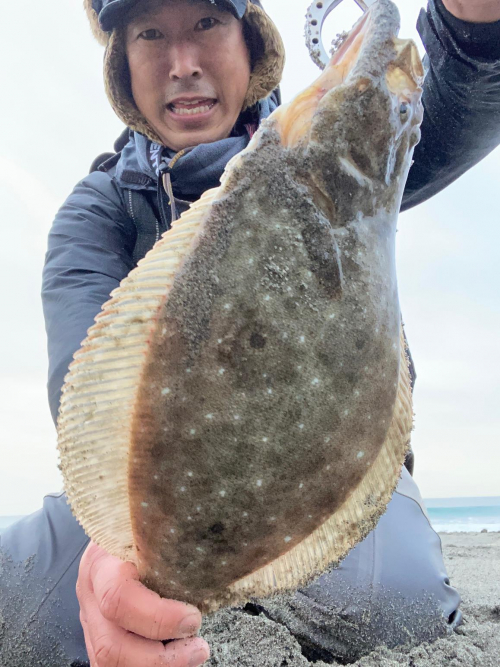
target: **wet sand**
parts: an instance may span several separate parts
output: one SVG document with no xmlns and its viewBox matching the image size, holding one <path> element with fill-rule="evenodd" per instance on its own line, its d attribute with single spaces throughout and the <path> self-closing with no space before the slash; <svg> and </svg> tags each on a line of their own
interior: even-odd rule
<svg viewBox="0 0 500 667">
<path fill-rule="evenodd" d="M 451 582 L 461 593 L 463 600 L 461 608 L 464 616 L 464 623 L 451 636 L 439 639 L 435 642 L 392 649 L 381 647 L 352 664 L 362 667 L 496 667 L 500 664 L 500 533 L 451 533 L 441 535 L 446 565 Z M 270 620 L 263 614 L 253 615 L 247 611 L 230 609 L 222 611 L 205 621 L 201 633 L 212 647 L 212 657 L 205 665 L 212 667 L 301 667 L 314 664 L 319 667 L 344 664 L 329 658 L 318 659 L 307 653 L 285 627 Z"/>
</svg>

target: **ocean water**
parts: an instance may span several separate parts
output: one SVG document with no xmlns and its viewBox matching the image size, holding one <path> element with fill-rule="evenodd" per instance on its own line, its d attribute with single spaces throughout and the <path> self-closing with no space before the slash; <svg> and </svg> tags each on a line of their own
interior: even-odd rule
<svg viewBox="0 0 500 667">
<path fill-rule="evenodd" d="M 438 532 L 479 532 L 484 529 L 491 531 L 500 531 L 500 497 L 471 498 L 460 498 L 426 499 L 425 503 L 434 529 Z"/>
<path fill-rule="evenodd" d="M 500 497 L 470 497 L 466 498 L 425 499 L 425 503 L 434 529 L 438 532 L 479 532 L 484 529 L 491 531 L 500 531 Z M 23 517 L 17 516 L 0 516 L 0 533 L 8 526 Z"/>
</svg>

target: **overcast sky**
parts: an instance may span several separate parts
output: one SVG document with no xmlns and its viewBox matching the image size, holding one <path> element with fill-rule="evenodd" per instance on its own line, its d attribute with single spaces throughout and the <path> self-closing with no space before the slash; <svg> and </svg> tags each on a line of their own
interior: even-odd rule
<svg viewBox="0 0 500 667">
<path fill-rule="evenodd" d="M 80 0 L 17 0 L 3 6 L 0 57 L 2 65 L 3 133 L 0 145 L 0 195 L 3 231 L 0 246 L 0 515 L 26 513 L 39 508 L 44 494 L 63 486 L 57 467 L 56 439 L 46 399 L 46 342 L 39 294 L 46 239 L 55 213 L 79 180 L 85 176 L 94 157 L 110 148 L 123 127 L 106 100 L 102 82 L 102 47 L 93 41 Z M 500 329 L 498 192 L 500 180 L 500 151 L 496 151 L 443 193 L 400 217 L 397 249 L 401 307 L 418 375 L 415 397 L 416 427 L 412 441 L 416 457 L 416 479 L 425 497 L 500 495 L 500 388 L 500 348 L 498 335 Z M 282 90 L 286 102 L 319 74 L 304 46 L 303 23 L 308 0 L 266 0 L 265 5 L 283 35 L 288 54 Z M 402 17 L 401 37 L 413 36 L 421 0 L 399 0 Z M 354 0 L 348 0 L 331 16 L 329 30 L 331 37 L 356 16 Z"/>
</svg>

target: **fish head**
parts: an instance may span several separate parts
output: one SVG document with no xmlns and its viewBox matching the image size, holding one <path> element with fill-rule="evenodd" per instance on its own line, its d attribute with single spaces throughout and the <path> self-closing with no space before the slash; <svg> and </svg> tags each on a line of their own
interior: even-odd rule
<svg viewBox="0 0 500 667">
<path fill-rule="evenodd" d="M 421 99 L 424 71 L 417 47 L 412 40 L 398 39 L 400 19 L 397 7 L 389 0 L 378 0 L 353 28 L 318 79 L 292 102 L 273 114 L 282 144 L 290 149 L 295 159 L 303 162 L 305 177 L 314 188 L 316 198 L 322 200 L 332 222 L 339 224 L 352 218 L 353 205 L 367 214 L 380 204 L 390 205 L 400 201 L 410 166 L 414 147 L 419 141 L 423 110 Z M 351 200 L 337 196 L 341 192 L 352 192 Z"/>
</svg>

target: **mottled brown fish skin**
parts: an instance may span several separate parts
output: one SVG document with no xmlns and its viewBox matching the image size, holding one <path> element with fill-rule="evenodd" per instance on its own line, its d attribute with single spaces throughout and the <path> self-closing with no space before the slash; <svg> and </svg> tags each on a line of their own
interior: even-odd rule
<svg viewBox="0 0 500 667">
<path fill-rule="evenodd" d="M 366 38 L 368 45 L 356 63 L 352 80 L 323 95 L 304 138 L 288 146 L 282 130 L 286 109 L 266 122 L 251 148 L 240 156 L 166 299 L 151 338 L 135 408 L 129 464 L 129 493 L 135 544 L 142 580 L 163 596 L 187 600 L 203 608 L 224 597 L 229 585 L 272 561 L 299 544 L 332 515 L 359 484 L 381 450 L 392 418 L 398 384 L 400 315 L 394 257 L 397 214 L 421 117 L 418 92 L 409 100 L 413 117 L 401 118 L 398 97 L 389 93 L 387 73 L 401 66 L 402 77 L 410 65 L 397 54 L 392 37 L 397 31 L 397 14 L 391 2 L 381 0 Z"/>
</svg>

